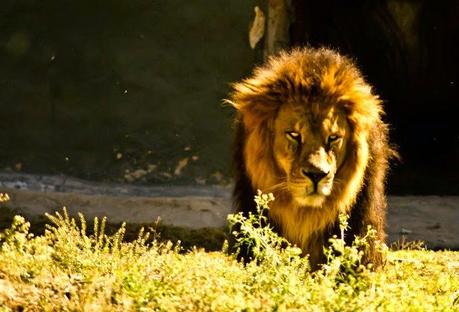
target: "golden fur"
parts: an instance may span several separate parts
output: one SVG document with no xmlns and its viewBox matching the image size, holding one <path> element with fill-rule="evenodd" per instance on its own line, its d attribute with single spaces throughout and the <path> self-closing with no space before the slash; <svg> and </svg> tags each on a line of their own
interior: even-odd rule
<svg viewBox="0 0 459 312">
<path fill-rule="evenodd" d="M 377 240 L 384 240 L 384 224 L 385 214 L 384 181 L 387 168 L 387 158 L 392 153 L 387 143 L 387 126 L 381 121 L 382 109 L 381 102 L 364 79 L 356 67 L 350 60 L 331 50 L 305 48 L 282 53 L 269 59 L 266 65 L 256 68 L 252 76 L 233 86 L 234 90 L 229 101 L 238 111 L 236 119 L 237 126 L 235 155 L 236 183 L 234 194 L 237 209 L 244 212 L 253 211 L 253 196 L 257 189 L 273 193 L 276 199 L 271 205 L 268 216 L 271 223 L 275 225 L 279 233 L 303 249 L 305 254 L 309 254 L 313 266 L 323 261 L 322 247 L 335 230 L 339 211 L 351 214 L 351 236 L 362 233 L 370 224 L 378 231 Z M 367 258 L 377 264 L 382 261 L 373 244 Z"/>
</svg>

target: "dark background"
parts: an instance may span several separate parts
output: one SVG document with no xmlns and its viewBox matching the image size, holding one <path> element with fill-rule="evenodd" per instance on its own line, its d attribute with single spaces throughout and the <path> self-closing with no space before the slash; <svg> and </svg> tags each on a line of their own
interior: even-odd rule
<svg viewBox="0 0 459 312">
<path fill-rule="evenodd" d="M 229 84 L 246 76 L 261 59 L 260 46 L 254 51 L 248 47 L 248 30 L 254 7 L 262 1 L 233 0 L 229 1 L 86 0 L 76 1 L 52 0 L 3 0 L 0 11 L 0 170 L 42 174 L 64 174 L 97 181 L 156 184 L 210 184 L 230 182 L 231 109 L 221 105 L 229 90 Z M 354 58 L 364 74 L 384 101 L 393 143 L 397 145 L 402 160 L 393 164 L 388 186 L 391 194 L 459 194 L 459 130 L 456 113 L 458 103 L 459 1 L 307 1 L 293 0 L 294 15 L 290 31 L 292 46 L 305 45 L 333 47 Z"/>
</svg>

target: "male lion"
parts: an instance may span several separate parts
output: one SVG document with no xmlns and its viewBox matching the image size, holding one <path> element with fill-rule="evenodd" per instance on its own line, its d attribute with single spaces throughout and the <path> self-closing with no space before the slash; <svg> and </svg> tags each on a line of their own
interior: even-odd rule
<svg viewBox="0 0 459 312">
<path fill-rule="evenodd" d="M 364 80 L 360 72 L 350 60 L 329 49 L 304 48 L 282 53 L 270 58 L 267 64 L 256 69 L 251 77 L 233 85 L 234 89 L 228 102 L 237 109 L 235 145 L 235 180 L 234 199 L 237 210 L 246 213 L 255 211 L 254 195 L 257 189 L 273 193 L 276 199 L 272 204 L 268 213 L 269 220 L 278 233 L 310 255 L 311 266 L 315 267 L 324 261 L 323 246 L 337 230 L 339 212 L 348 212 L 350 229 L 345 239 L 350 243 L 356 235 L 364 234 L 370 224 L 377 232 L 364 259 L 378 266 L 383 260 L 375 245 L 375 241 L 385 241 L 384 227 L 386 204 L 384 192 L 384 183 L 389 157 L 393 153 L 388 144 L 388 126 L 381 120 L 382 110 L 381 102 Z"/>
</svg>

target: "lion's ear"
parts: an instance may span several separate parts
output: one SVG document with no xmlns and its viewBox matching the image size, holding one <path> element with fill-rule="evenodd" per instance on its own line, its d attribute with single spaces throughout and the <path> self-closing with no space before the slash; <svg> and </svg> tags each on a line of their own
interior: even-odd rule
<svg viewBox="0 0 459 312">
<path fill-rule="evenodd" d="M 377 95 L 373 94 L 370 86 L 365 83 L 362 79 L 357 79 L 351 87 L 347 89 L 345 95 L 341 96 L 341 100 L 344 101 L 344 107 L 350 121 L 357 127 L 368 130 L 375 126 L 375 124 L 379 122 L 383 113 L 382 102 Z"/>
<path fill-rule="evenodd" d="M 274 119 L 275 111 L 268 106 L 262 104 L 254 103 L 244 103 L 236 102 L 229 100 L 224 101 L 232 106 L 237 110 L 240 115 L 246 129 L 250 130 L 262 125 L 263 124 L 269 123 L 270 120 Z"/>
<path fill-rule="evenodd" d="M 277 99 L 273 97 L 271 90 L 265 86 L 261 86 L 251 80 L 247 80 L 233 85 L 233 92 L 230 99 L 225 100 L 225 103 L 227 103 L 234 107 L 241 115 L 245 125 L 247 128 L 251 128 L 272 118 L 273 118 L 277 110 L 278 103 Z"/>
</svg>

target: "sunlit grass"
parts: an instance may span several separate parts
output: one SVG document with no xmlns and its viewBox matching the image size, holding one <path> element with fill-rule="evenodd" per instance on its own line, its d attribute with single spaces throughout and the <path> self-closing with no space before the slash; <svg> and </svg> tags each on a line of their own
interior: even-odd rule
<svg viewBox="0 0 459 312">
<path fill-rule="evenodd" d="M 0 234 L 0 311 L 17 310 L 136 311 L 141 310 L 184 311 L 269 311 L 277 310 L 330 311 L 459 311 L 459 253 L 448 251 L 407 250 L 387 251 L 387 262 L 384 268 L 375 272 L 360 264 L 360 246 L 344 246 L 340 238 L 336 238 L 329 253 L 328 262 L 321 270 L 311 274 L 307 259 L 299 257 L 297 248 L 287 245 L 268 228 L 257 227 L 258 215 L 244 219 L 235 214 L 232 221 L 241 222 L 248 234 L 240 239 L 251 240 L 256 249 L 255 260 L 244 265 L 227 253 L 225 244 L 219 252 L 207 252 L 196 248 L 185 252 L 177 245 L 159 241 L 154 232 L 141 231 L 136 240 L 128 242 L 123 240 L 125 229 L 122 225 L 116 233 L 107 236 L 104 229 L 106 221 L 96 219 L 90 232 L 82 215 L 77 221 L 64 213 L 49 216 L 49 225 L 43 235 L 35 236 L 29 232 L 30 224 L 22 217 L 16 216 L 11 227 Z M 259 208 L 264 209 L 270 198 L 259 196 Z M 339 256 L 333 250 L 342 250 Z"/>
</svg>

